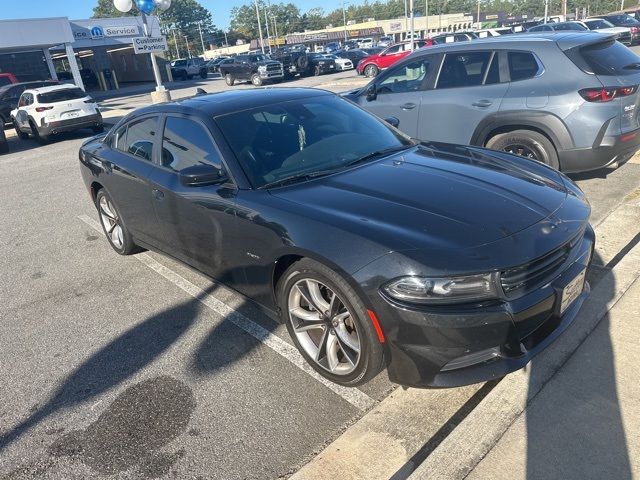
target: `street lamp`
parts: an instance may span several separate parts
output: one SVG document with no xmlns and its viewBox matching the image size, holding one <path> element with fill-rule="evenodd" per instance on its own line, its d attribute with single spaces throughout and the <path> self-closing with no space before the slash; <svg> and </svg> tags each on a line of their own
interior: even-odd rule
<svg viewBox="0 0 640 480">
<path fill-rule="evenodd" d="M 146 37 L 151 37 L 151 33 L 148 25 L 147 16 L 153 13 L 157 9 L 161 11 L 166 11 L 171 5 L 171 0 L 135 0 L 135 4 L 140 12 L 142 18 L 144 33 Z M 152 51 L 150 54 L 156 85 L 155 92 L 151 93 L 152 102 L 157 103 L 170 100 L 170 94 L 162 84 L 158 65 L 154 54 Z M 133 6 L 133 0 L 112 0 L 116 9 L 124 13 L 129 12 Z"/>
<path fill-rule="evenodd" d="M 186 45 L 188 53 L 188 58 L 192 58 L 191 56 L 189 44 L 188 37 L 187 35 L 183 35 L 183 37 L 185 40 Z"/>
<path fill-rule="evenodd" d="M 349 3 L 351 2 L 346 2 L 343 0 L 342 3 L 343 16 L 344 36 L 344 40 L 346 44 L 347 38 L 346 20 L 346 16 L 345 3 Z"/>
</svg>

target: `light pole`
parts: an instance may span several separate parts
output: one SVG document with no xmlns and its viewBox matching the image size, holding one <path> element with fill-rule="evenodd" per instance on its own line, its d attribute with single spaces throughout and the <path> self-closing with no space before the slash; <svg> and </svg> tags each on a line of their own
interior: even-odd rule
<svg viewBox="0 0 640 480">
<path fill-rule="evenodd" d="M 409 0 L 410 25 L 410 32 L 411 36 L 410 45 L 410 50 L 413 51 L 414 49 L 414 34 L 415 30 L 414 25 L 414 0 Z"/>
<path fill-rule="evenodd" d="M 346 44 L 347 38 L 346 19 L 345 1 L 343 0 L 342 3 L 343 17 L 344 35 L 344 40 Z"/>
<path fill-rule="evenodd" d="M 477 16 L 476 23 L 478 24 L 478 28 L 481 28 L 480 23 L 480 0 L 478 0 L 477 3 Z"/>
<path fill-rule="evenodd" d="M 205 49 L 205 45 L 204 44 L 202 32 L 201 25 L 202 22 L 198 22 L 198 25 L 201 42 L 202 49 L 203 55 L 204 56 Z"/>
<path fill-rule="evenodd" d="M 176 35 L 176 29 L 174 24 L 171 29 L 173 34 L 175 49 L 176 47 L 176 58 L 180 58 L 179 48 L 178 47 Z"/>
<path fill-rule="evenodd" d="M 258 25 L 259 34 L 261 50 L 263 54 L 265 53 L 263 37 L 261 27 L 260 15 L 259 14 L 258 0 L 254 0 Z"/>
<path fill-rule="evenodd" d="M 269 27 L 269 23 L 267 14 L 267 10 L 265 8 L 264 12 L 266 29 L 268 46 L 269 51 L 270 55 L 272 53 L 271 46 L 270 36 Z"/>
<path fill-rule="evenodd" d="M 185 40 L 186 45 L 188 53 L 188 58 L 192 58 L 191 56 L 189 44 L 188 40 L 188 36 L 187 35 L 183 35 L 183 37 Z"/>
<path fill-rule="evenodd" d="M 544 24 L 546 24 L 548 19 L 548 0 L 545 0 L 544 17 Z"/>
<path fill-rule="evenodd" d="M 141 15 L 145 37 L 151 37 L 151 33 L 148 24 L 147 15 L 151 14 L 157 9 L 161 11 L 165 11 L 171 6 L 171 0 L 135 0 L 135 3 Z M 152 51 L 150 55 L 156 85 L 155 92 L 151 93 L 152 103 L 158 103 L 170 100 L 170 94 L 162 84 L 161 78 L 156 58 Z M 124 13 L 129 12 L 133 6 L 133 0 L 112 0 L 116 9 Z"/>
<path fill-rule="evenodd" d="M 429 0 L 425 0 L 425 6 L 426 26 L 426 38 L 429 38 Z"/>
</svg>

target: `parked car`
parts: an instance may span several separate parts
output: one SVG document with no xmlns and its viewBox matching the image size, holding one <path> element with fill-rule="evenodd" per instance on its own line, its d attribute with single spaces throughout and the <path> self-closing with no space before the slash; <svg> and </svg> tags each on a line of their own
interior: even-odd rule
<svg viewBox="0 0 640 480">
<path fill-rule="evenodd" d="M 27 89 L 22 93 L 17 108 L 11 111 L 12 122 L 19 138 L 26 139 L 30 134 L 41 143 L 46 143 L 51 135 L 63 132 L 73 131 L 90 127 L 96 133 L 103 132 L 103 119 L 96 103 L 87 93 L 74 85 L 65 84 L 58 85 Z"/>
<path fill-rule="evenodd" d="M 624 163 L 640 148 L 640 123 L 638 119 L 640 72 L 640 57 L 612 38 L 590 32 L 573 32 L 564 34 L 533 34 L 450 44 L 421 49 L 386 71 L 361 90 L 350 93 L 346 96 L 381 118 L 394 117 L 405 134 L 422 140 L 477 145 L 518 154 L 566 172 L 581 172 Z"/>
<path fill-rule="evenodd" d="M 351 50 L 341 50 L 336 52 L 335 55 L 341 58 L 349 59 L 353 64 L 355 66 L 363 59 L 370 55 L 365 52 L 358 49 Z"/>
<path fill-rule="evenodd" d="M 190 80 L 195 76 L 200 76 L 202 79 L 206 79 L 208 75 L 208 68 L 202 58 L 194 57 L 195 58 L 183 59 L 179 59 L 173 62 L 172 61 L 171 71 L 173 78 L 177 80 Z"/>
<path fill-rule="evenodd" d="M 346 50 L 358 49 L 360 48 L 358 42 L 355 40 L 346 40 L 343 45 L 343 49 Z"/>
<path fill-rule="evenodd" d="M 325 58 L 330 59 L 334 61 L 336 66 L 336 70 L 341 70 L 341 71 L 353 69 L 354 65 L 352 61 L 347 58 L 339 57 L 334 54 L 329 55 L 325 54 Z"/>
<path fill-rule="evenodd" d="M 434 44 L 451 43 L 463 41 L 469 41 L 473 40 L 478 37 L 470 33 L 447 33 L 430 37 Z"/>
<path fill-rule="evenodd" d="M 8 153 L 9 151 L 9 146 L 6 138 L 5 129 L 5 124 L 2 118 L 0 118 L 0 154 Z"/>
<path fill-rule="evenodd" d="M 410 46 L 410 42 L 401 42 L 390 46 L 378 53 L 361 60 L 356 67 L 358 74 L 370 77 L 375 77 L 381 71 L 389 67 L 411 53 Z M 414 48 L 418 49 L 427 46 L 433 45 L 433 41 L 429 39 L 425 40 L 414 40 Z"/>
<path fill-rule="evenodd" d="M 284 47 L 280 47 L 270 54 L 271 58 L 281 63 L 286 77 L 292 77 L 296 75 L 306 75 L 309 69 L 309 60 L 306 46 L 301 44 L 295 45 L 288 45 Z"/>
<path fill-rule="evenodd" d="M 497 28 L 489 28 L 476 30 L 475 32 L 479 38 L 488 38 L 509 35 L 514 33 L 512 27 L 499 27 Z"/>
<path fill-rule="evenodd" d="M 277 321 L 285 323 L 294 344 L 308 364 L 327 380 L 349 387 L 365 383 L 386 367 L 391 381 L 416 387 L 451 387 L 497 378 L 522 367 L 568 329 L 590 291 L 584 277 L 593 253 L 594 233 L 588 222 L 590 207 L 583 193 L 570 179 L 539 163 L 488 149 L 432 143 L 421 146 L 377 118 L 332 93 L 315 89 L 273 89 L 225 92 L 141 108 L 125 117 L 106 135 L 84 142 L 79 153 L 81 174 L 109 242 L 116 254 L 131 254 L 138 246 L 169 254 L 238 291 Z"/>
<path fill-rule="evenodd" d="M 382 47 L 386 47 L 394 43 L 394 40 L 392 36 L 381 36 L 377 44 L 377 46 Z"/>
<path fill-rule="evenodd" d="M 411 32 L 404 33 L 403 40 L 407 41 L 411 39 L 413 34 L 414 41 L 415 40 L 419 40 L 423 38 L 421 36 L 419 33 L 415 32 L 412 34 Z"/>
<path fill-rule="evenodd" d="M 312 53 L 308 55 L 309 63 L 309 68 L 308 72 L 313 75 L 316 76 L 327 73 L 336 72 L 336 64 L 335 59 L 329 58 L 325 55 L 317 53 Z"/>
<path fill-rule="evenodd" d="M 616 40 L 626 45 L 631 45 L 631 34 L 629 29 L 624 27 L 616 27 L 605 19 L 586 19 L 575 23 L 578 23 L 589 30 L 609 35 L 613 35 Z"/>
<path fill-rule="evenodd" d="M 219 69 L 221 74 L 225 79 L 227 85 L 233 86 L 236 81 L 249 81 L 255 86 L 260 86 L 266 82 L 274 82 L 281 81 L 284 77 L 283 67 L 281 63 L 271 59 L 263 54 L 247 54 L 234 57 L 232 62 L 226 62 L 220 65 Z"/>
<path fill-rule="evenodd" d="M 224 61 L 229 59 L 231 57 L 225 56 L 219 56 L 207 62 L 206 67 L 208 72 L 211 73 L 219 73 L 219 65 Z"/>
<path fill-rule="evenodd" d="M 325 52 L 328 53 L 334 53 L 339 50 L 341 49 L 340 43 L 338 42 L 329 42 L 324 46 L 325 48 Z"/>
<path fill-rule="evenodd" d="M 620 13 L 618 14 L 611 14 L 594 16 L 590 18 L 600 18 L 606 20 L 617 27 L 623 27 L 629 29 L 631 36 L 631 46 L 640 43 L 640 22 L 632 16 L 625 13 Z"/>
<path fill-rule="evenodd" d="M 588 31 L 589 29 L 585 26 L 578 22 L 570 21 L 565 22 L 551 22 L 544 24 L 537 25 L 528 29 L 527 32 L 541 32 L 564 31 Z"/>
<path fill-rule="evenodd" d="M 364 39 L 359 39 L 357 40 L 359 49 L 360 48 L 371 48 L 375 46 L 375 44 L 373 38 L 362 38 Z"/>
<path fill-rule="evenodd" d="M 24 82 L 6 85 L 0 88 L 0 117 L 5 125 L 11 123 L 11 111 L 17 108 L 21 94 L 28 88 L 35 88 L 56 85 L 59 83 L 55 81 L 36 81 L 34 82 Z"/>
</svg>

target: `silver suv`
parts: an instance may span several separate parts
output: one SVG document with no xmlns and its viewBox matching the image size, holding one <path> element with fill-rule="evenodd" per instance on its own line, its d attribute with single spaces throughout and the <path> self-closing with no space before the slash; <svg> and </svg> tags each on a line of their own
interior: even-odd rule
<svg viewBox="0 0 640 480">
<path fill-rule="evenodd" d="M 640 147 L 640 124 L 638 120 L 640 72 L 640 57 L 608 36 L 594 32 L 564 33 L 550 34 L 527 34 L 451 44 L 420 49 L 387 70 L 362 89 L 344 95 L 366 109 L 396 125 L 407 134 L 420 140 L 484 146 L 513 153 L 543 162 L 565 172 L 587 171 L 627 161 Z"/>
</svg>

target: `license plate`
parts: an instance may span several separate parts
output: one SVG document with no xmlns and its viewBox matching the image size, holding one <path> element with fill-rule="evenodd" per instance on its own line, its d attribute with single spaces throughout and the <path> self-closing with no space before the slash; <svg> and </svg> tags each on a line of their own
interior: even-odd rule
<svg viewBox="0 0 640 480">
<path fill-rule="evenodd" d="M 80 113 L 78 112 L 68 112 L 64 114 L 63 113 L 63 118 L 69 119 L 70 118 L 75 118 L 79 117 Z"/>
<path fill-rule="evenodd" d="M 579 297 L 583 290 L 584 286 L 586 269 L 583 269 L 570 283 L 566 285 L 562 291 L 561 297 L 560 314 L 563 314 L 570 305 Z"/>
</svg>

